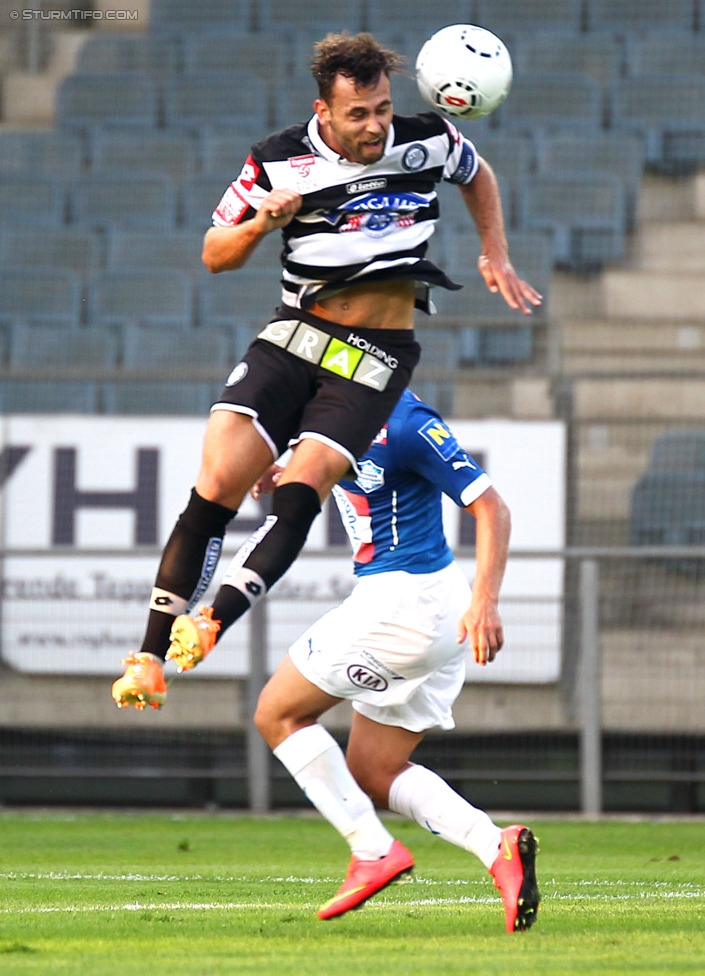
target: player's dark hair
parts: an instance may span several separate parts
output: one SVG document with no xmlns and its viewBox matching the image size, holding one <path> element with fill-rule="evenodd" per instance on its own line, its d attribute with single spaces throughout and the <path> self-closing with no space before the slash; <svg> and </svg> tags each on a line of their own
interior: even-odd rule
<svg viewBox="0 0 705 976">
<path fill-rule="evenodd" d="M 312 74 L 318 85 L 319 97 L 325 101 L 329 101 L 336 76 L 340 74 L 353 81 L 357 88 L 370 88 L 375 86 L 383 73 L 388 76 L 393 72 L 402 70 L 406 59 L 392 50 L 383 48 L 370 33 L 360 33 L 353 35 L 346 32 L 328 34 L 324 39 L 315 44 L 311 65 Z"/>
</svg>

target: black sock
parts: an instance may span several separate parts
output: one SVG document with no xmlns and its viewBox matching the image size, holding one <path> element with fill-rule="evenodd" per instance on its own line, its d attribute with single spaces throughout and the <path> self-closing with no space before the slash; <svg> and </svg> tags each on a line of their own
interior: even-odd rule
<svg viewBox="0 0 705 976">
<path fill-rule="evenodd" d="M 205 592 L 216 569 L 227 524 L 237 512 L 214 502 L 206 501 L 193 488 L 187 507 L 179 518 L 164 549 L 153 589 L 147 626 L 141 649 L 165 659 L 169 644 L 170 632 L 174 617 L 183 612 Z"/>
<path fill-rule="evenodd" d="M 280 579 L 296 559 L 306 540 L 311 524 L 320 511 L 320 502 L 316 490 L 303 483 L 291 482 L 274 489 L 271 513 L 235 556 L 217 593 L 213 607 L 213 618 L 221 621 L 220 637 L 230 625 L 241 616 Z"/>
</svg>

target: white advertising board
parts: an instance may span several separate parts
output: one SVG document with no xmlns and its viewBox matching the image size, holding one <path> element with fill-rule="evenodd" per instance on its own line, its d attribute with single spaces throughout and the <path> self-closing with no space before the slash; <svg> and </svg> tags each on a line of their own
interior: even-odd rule
<svg viewBox="0 0 705 976">
<path fill-rule="evenodd" d="M 31 673 L 118 675 L 126 652 L 139 647 L 157 561 L 155 551 L 163 546 L 180 511 L 184 508 L 199 465 L 204 421 L 190 419 L 8 416 L 0 424 L 2 491 L 0 495 L 0 545 L 5 553 L 2 568 L 2 659 L 12 668 Z M 481 460 L 512 512 L 512 551 L 555 552 L 564 546 L 565 498 L 565 437 L 562 423 L 514 421 L 449 422 L 462 445 Z M 562 635 L 563 563 L 554 557 L 525 559 L 511 556 L 503 589 L 502 609 L 506 633 L 505 648 L 490 668 L 468 667 L 468 681 L 549 682 L 559 678 Z M 342 540 L 335 512 L 326 510 L 314 523 L 304 553 L 268 597 L 270 669 L 301 630 L 350 591 L 353 581 L 347 543 L 330 548 Z M 227 633 L 217 651 L 198 670 L 199 677 L 241 676 L 247 673 L 247 617 Z M 227 536 L 220 569 L 263 518 L 263 508 L 248 498 Z M 469 520 L 447 498 L 443 514 L 452 546 L 466 545 Z M 473 561 L 461 563 L 472 580 Z"/>
</svg>

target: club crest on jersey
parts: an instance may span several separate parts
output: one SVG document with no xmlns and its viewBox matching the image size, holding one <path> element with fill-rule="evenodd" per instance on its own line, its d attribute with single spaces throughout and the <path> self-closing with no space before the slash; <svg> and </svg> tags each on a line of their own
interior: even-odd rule
<svg viewBox="0 0 705 976">
<path fill-rule="evenodd" d="M 443 460 L 447 461 L 459 451 L 459 446 L 455 437 L 440 419 L 434 419 L 428 421 L 420 428 L 418 432 L 433 448 L 440 456 Z"/>
<path fill-rule="evenodd" d="M 356 480 L 356 484 L 367 494 L 372 492 L 383 486 L 385 482 L 384 475 L 384 469 L 369 459 L 365 459 L 359 465 L 360 474 Z"/>
<path fill-rule="evenodd" d="M 418 142 L 409 146 L 404 153 L 402 160 L 402 167 L 409 172 L 413 172 L 422 169 L 428 160 L 429 154 L 427 148 Z"/>
</svg>

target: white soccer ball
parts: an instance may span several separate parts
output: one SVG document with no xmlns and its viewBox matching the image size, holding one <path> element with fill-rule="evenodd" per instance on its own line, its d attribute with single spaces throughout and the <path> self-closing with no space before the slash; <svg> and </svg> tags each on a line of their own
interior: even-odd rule
<svg viewBox="0 0 705 976">
<path fill-rule="evenodd" d="M 511 58 L 504 42 L 490 31 L 474 25 L 456 24 L 439 29 L 422 47 L 416 62 L 416 78 L 419 91 L 426 102 L 446 116 L 457 119 L 477 119 L 488 115 L 503 102 L 510 90 L 513 75 Z"/>
</svg>

